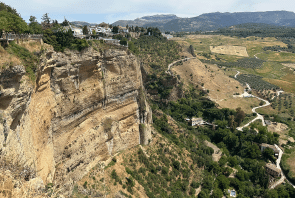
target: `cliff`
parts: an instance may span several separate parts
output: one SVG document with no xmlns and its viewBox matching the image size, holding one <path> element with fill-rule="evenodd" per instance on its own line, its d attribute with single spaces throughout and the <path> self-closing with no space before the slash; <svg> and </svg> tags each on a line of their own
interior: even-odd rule
<svg viewBox="0 0 295 198">
<path fill-rule="evenodd" d="M 152 120 L 152 112 L 145 99 L 142 83 L 142 78 L 139 64 L 135 56 L 124 50 L 110 49 L 99 52 L 89 48 L 79 53 L 68 51 L 64 53 L 58 53 L 50 50 L 42 55 L 37 73 L 37 80 L 33 85 L 25 74 L 25 67 L 17 66 L 3 70 L 0 75 L 0 148 L 2 155 L 13 157 L 14 161 L 20 161 L 35 171 L 37 177 L 41 178 L 44 184 L 55 183 L 66 191 L 71 189 L 73 182 L 77 181 L 99 162 L 105 161 L 121 150 L 127 149 L 140 144 L 147 144 L 151 136 L 150 124 Z M 32 174 L 26 177 L 30 179 L 36 177 Z"/>
</svg>

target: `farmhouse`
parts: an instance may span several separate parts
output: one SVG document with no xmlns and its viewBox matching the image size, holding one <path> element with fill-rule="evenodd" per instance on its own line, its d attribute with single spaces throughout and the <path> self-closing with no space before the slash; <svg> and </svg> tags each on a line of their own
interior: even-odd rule
<svg viewBox="0 0 295 198">
<path fill-rule="evenodd" d="M 270 175 L 274 177 L 279 177 L 281 174 L 281 169 L 277 168 L 276 165 L 269 163 L 267 163 L 265 167 L 267 173 Z"/>
<path fill-rule="evenodd" d="M 201 118 L 197 118 L 193 117 L 190 122 L 191 126 L 202 125 L 204 124 L 204 120 Z"/>
</svg>

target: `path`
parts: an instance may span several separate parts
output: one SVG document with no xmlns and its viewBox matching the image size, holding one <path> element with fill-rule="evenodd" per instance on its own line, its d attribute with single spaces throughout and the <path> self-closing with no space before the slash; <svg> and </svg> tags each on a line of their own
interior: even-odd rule
<svg viewBox="0 0 295 198">
<path fill-rule="evenodd" d="M 259 59 L 256 55 L 260 54 L 262 53 L 258 53 L 253 56 L 257 59 Z"/>
<path fill-rule="evenodd" d="M 168 68 L 166 72 L 167 73 L 171 74 L 170 70 L 173 65 L 177 63 L 182 61 L 186 61 L 191 59 L 195 59 L 197 57 L 194 57 L 190 58 L 186 58 L 179 60 L 175 61 L 172 63 L 168 65 Z"/>
<path fill-rule="evenodd" d="M 256 112 L 256 109 L 268 106 L 271 104 L 269 101 L 263 99 L 248 93 L 247 93 L 245 89 L 244 92 L 242 95 L 243 98 L 243 95 L 249 95 L 265 102 L 265 104 L 257 107 L 252 108 L 252 112 L 257 114 L 257 117 L 249 122 L 245 125 L 241 127 L 236 128 L 237 130 L 242 131 L 243 128 L 248 126 L 255 121 L 259 119 L 262 120 L 262 125 L 265 126 L 264 117 Z M 281 171 L 281 176 L 280 180 L 276 181 L 273 185 L 270 186 L 270 189 L 272 189 L 283 183 L 286 179 L 287 181 L 287 182 L 295 188 L 295 187 L 285 176 L 283 172 L 284 171 Z M 274 146 L 279 150 L 279 155 L 277 160 L 276 161 L 276 167 L 280 169 L 281 170 L 280 164 L 282 155 L 283 155 L 283 151 L 275 144 Z M 279 95 L 284 92 L 282 90 L 278 91 L 277 91 L 276 95 L 279 96 Z M 252 90 L 251 89 L 248 83 L 246 83 L 248 90 Z M 237 73 L 235 76 L 236 79 L 238 74 L 239 76 L 240 72 L 238 70 Z M 257 59 L 256 55 L 254 55 Z M 246 93 L 248 94 L 245 94 Z"/>
<path fill-rule="evenodd" d="M 257 120 L 261 120 L 262 121 L 262 125 L 265 126 L 264 117 L 256 112 L 256 109 L 268 106 L 270 105 L 269 101 L 265 100 L 254 95 L 250 94 L 249 94 L 245 89 L 243 94 L 238 96 L 239 97 L 254 97 L 265 102 L 265 104 L 257 107 L 252 108 L 252 112 L 257 114 L 257 117 L 252 120 L 243 126 L 241 127 L 237 127 L 237 130 L 242 131 L 243 128 L 249 126 L 249 125 Z M 247 82 L 246 85 L 249 91 L 250 89 L 251 91 L 251 88 Z M 237 77 L 240 73 L 238 70 L 237 73 L 234 77 L 237 78 Z"/>
</svg>

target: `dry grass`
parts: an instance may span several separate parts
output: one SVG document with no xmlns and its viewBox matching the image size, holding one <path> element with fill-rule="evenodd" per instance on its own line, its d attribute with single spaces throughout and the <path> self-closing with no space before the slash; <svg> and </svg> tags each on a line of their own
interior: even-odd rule
<svg viewBox="0 0 295 198">
<path fill-rule="evenodd" d="M 184 80 L 184 83 L 187 87 L 191 84 L 196 87 L 197 85 L 200 89 L 202 87 L 202 83 L 204 83 L 203 88 L 209 91 L 209 95 L 210 99 L 218 103 L 219 101 L 224 99 L 231 98 L 236 93 L 243 93 L 243 88 L 239 82 L 232 78 L 228 77 L 223 69 L 217 67 L 216 65 L 204 64 L 198 59 L 193 59 L 183 63 L 183 65 L 175 66 L 171 69 Z"/>
<path fill-rule="evenodd" d="M 39 42 L 32 40 L 30 41 L 21 43 L 20 46 L 24 47 L 25 48 L 31 52 L 32 54 L 32 52 L 36 52 L 40 51 L 42 46 Z"/>
<path fill-rule="evenodd" d="M 260 108 L 256 110 L 256 112 L 264 115 L 269 114 L 267 115 L 278 114 L 279 113 L 277 109 L 273 109 L 271 106 L 267 106 L 267 107 Z"/>
<path fill-rule="evenodd" d="M 288 139 L 292 141 L 294 141 L 294 139 L 293 138 L 289 138 L 288 133 L 288 126 L 286 124 L 280 123 L 272 123 L 271 125 L 267 126 L 268 130 L 268 131 L 272 132 L 276 132 L 277 133 L 280 135 L 279 142 L 280 145 L 285 144 L 287 143 Z"/>
<path fill-rule="evenodd" d="M 8 157 L 2 154 L 0 156 L 0 197 L 11 198 L 25 197 L 28 198 L 47 197 L 46 193 L 42 187 L 35 183 L 36 173 L 32 168 L 24 163 L 20 163 L 18 157 Z"/>
<path fill-rule="evenodd" d="M 283 66 L 289 67 L 295 69 L 295 63 L 282 63 Z"/>
<path fill-rule="evenodd" d="M 10 55 L 1 45 L 0 47 L 0 69 L 12 66 L 19 65 L 22 63 L 21 60 L 17 57 L 13 55 Z"/>
<path fill-rule="evenodd" d="M 287 80 L 283 80 L 286 79 L 284 76 L 282 80 L 276 79 L 268 79 L 270 78 L 263 79 L 266 81 L 273 84 L 278 86 L 282 88 L 284 91 L 288 92 L 295 93 L 295 82 L 289 82 L 287 78 Z M 294 75 L 290 78 L 293 80 L 294 80 L 295 76 Z"/>
<path fill-rule="evenodd" d="M 246 47 L 240 46 L 210 46 L 210 48 L 211 52 L 221 54 L 232 55 L 237 56 L 248 57 L 248 53 L 247 52 Z"/>
<path fill-rule="evenodd" d="M 220 106 L 220 107 L 225 108 L 235 109 L 239 107 L 241 107 L 241 108 L 245 113 L 250 114 L 252 113 L 252 108 L 258 106 L 259 106 L 260 100 L 259 100 L 256 98 L 242 98 L 236 97 L 238 98 L 231 98 L 218 102 Z"/>
</svg>

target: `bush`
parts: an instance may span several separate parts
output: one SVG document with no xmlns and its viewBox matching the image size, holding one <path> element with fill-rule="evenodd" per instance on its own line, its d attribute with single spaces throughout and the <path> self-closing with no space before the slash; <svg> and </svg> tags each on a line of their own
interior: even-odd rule
<svg viewBox="0 0 295 198">
<path fill-rule="evenodd" d="M 200 184 L 197 182 L 196 181 L 192 181 L 191 186 L 193 188 L 199 188 Z"/>
<path fill-rule="evenodd" d="M 180 168 L 180 162 L 178 161 L 174 161 L 173 163 L 173 167 L 177 170 L 181 169 Z"/>
<path fill-rule="evenodd" d="M 38 59 L 37 57 L 25 48 L 18 45 L 13 42 L 11 42 L 7 49 L 8 53 L 12 54 L 20 58 L 22 61 L 26 69 L 26 73 L 29 75 L 30 79 L 34 82 L 36 78 L 35 73 L 37 67 Z"/>
</svg>

